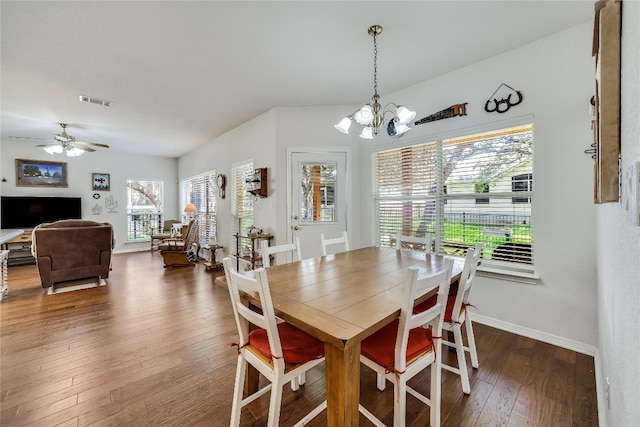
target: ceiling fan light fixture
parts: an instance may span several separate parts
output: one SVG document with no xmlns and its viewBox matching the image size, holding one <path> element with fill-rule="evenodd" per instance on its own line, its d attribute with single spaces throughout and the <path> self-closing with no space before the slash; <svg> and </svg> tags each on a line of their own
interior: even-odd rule
<svg viewBox="0 0 640 427">
<path fill-rule="evenodd" d="M 372 98 L 372 102 L 366 104 L 351 115 L 344 118 L 339 123 L 333 126 L 339 131 L 347 134 L 352 118 L 363 127 L 360 137 L 364 139 L 372 139 L 379 134 L 379 129 L 385 122 L 385 116 L 390 115 L 392 118 L 388 126 L 387 132 L 391 136 L 399 136 L 411 129 L 407 125 L 415 118 L 416 112 L 411 110 L 404 106 L 391 103 L 387 104 L 383 110 L 379 102 L 379 96 L 377 90 L 377 36 L 380 35 L 383 29 L 381 25 L 373 25 L 368 28 L 368 34 L 372 36 L 374 40 L 374 94 Z"/>
<path fill-rule="evenodd" d="M 80 149 L 76 147 L 66 147 L 65 150 L 65 155 L 68 157 L 76 157 L 80 156 L 84 154 L 84 150 Z"/>
<path fill-rule="evenodd" d="M 63 147 L 60 145 L 49 145 L 51 146 L 47 146 L 43 147 L 43 150 L 49 154 L 51 155 L 60 154 L 63 152 Z"/>
</svg>

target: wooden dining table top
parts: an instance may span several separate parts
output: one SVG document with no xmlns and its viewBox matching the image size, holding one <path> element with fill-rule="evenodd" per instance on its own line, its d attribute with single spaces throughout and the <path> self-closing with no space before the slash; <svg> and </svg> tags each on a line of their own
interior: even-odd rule
<svg viewBox="0 0 640 427">
<path fill-rule="evenodd" d="M 414 267 L 419 268 L 419 276 L 438 272 L 443 268 L 445 257 L 431 253 L 382 247 L 366 247 L 323 257 L 313 258 L 271 267 L 266 270 L 275 311 L 278 316 L 325 342 L 339 348 L 346 346 L 355 341 L 360 341 L 398 317 L 400 312 L 399 296 L 407 277 L 407 268 Z M 465 259 L 453 258 L 455 263 L 452 278 L 459 276 Z"/>
</svg>

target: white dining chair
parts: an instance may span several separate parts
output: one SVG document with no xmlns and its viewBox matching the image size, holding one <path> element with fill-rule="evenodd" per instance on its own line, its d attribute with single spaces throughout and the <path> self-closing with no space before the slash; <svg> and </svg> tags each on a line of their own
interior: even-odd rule
<svg viewBox="0 0 640 427">
<path fill-rule="evenodd" d="M 237 365 L 231 414 L 230 426 L 239 426 L 242 408 L 271 390 L 267 427 L 278 427 L 281 408 L 283 386 L 324 361 L 324 343 L 286 322 L 278 322 L 275 315 L 266 270 L 262 268 L 255 269 L 252 277 L 238 273 L 235 269 L 232 258 L 225 257 L 223 263 L 239 336 Z M 271 383 L 243 399 L 243 392 L 248 363 L 259 371 Z M 294 426 L 305 425 L 325 409 L 327 404 L 325 399 Z M 260 312 L 253 310 L 245 304 L 243 295 L 251 295 L 259 300 Z M 255 325 L 257 329 L 249 330 L 249 324 Z"/>
<path fill-rule="evenodd" d="M 267 268 L 271 266 L 271 255 L 284 254 L 291 254 L 293 258 L 291 261 L 301 260 L 302 258 L 300 239 L 297 235 L 292 243 L 279 245 L 269 246 L 269 242 L 266 240 L 262 240 L 260 249 L 261 253 L 263 267 Z"/>
<path fill-rule="evenodd" d="M 460 376 L 463 392 L 470 395 L 470 384 L 466 360 L 466 351 L 470 354 L 472 368 L 477 369 L 479 365 L 474 334 L 471 319 L 467 312 L 467 307 L 470 306 L 469 299 L 470 293 L 482 252 L 482 243 L 477 243 L 475 247 L 468 248 L 462 273 L 458 284 L 456 293 L 448 296 L 444 318 L 443 331 L 453 332 L 454 343 L 443 339 L 442 344 L 456 349 L 457 367 L 447 365 L 443 363 L 442 368 Z M 415 307 L 415 311 L 425 310 L 435 303 L 435 299 L 431 298 Z M 463 324 L 465 329 L 467 338 L 467 345 L 464 344 L 462 330 Z"/>
<path fill-rule="evenodd" d="M 432 233 L 426 233 L 421 237 L 403 235 L 401 230 L 397 232 L 396 239 L 396 249 L 398 250 L 409 247 L 409 248 L 414 249 L 418 247 L 424 248 L 424 252 L 431 252 L 432 246 Z"/>
<path fill-rule="evenodd" d="M 435 427 L 440 425 L 441 380 L 441 339 L 436 339 L 441 336 L 444 315 L 454 261 L 447 259 L 443 271 L 419 278 L 418 268 L 412 267 L 408 269 L 407 276 L 400 296 L 401 306 L 400 317 L 362 341 L 361 346 L 361 362 L 394 385 L 393 405 L 394 409 L 393 426 L 400 427 L 406 425 L 406 398 L 407 392 L 430 407 L 430 426 Z M 428 367 L 430 368 L 430 393 L 428 398 L 406 384 L 408 381 Z M 430 292 L 437 288 L 436 303 L 427 310 L 417 313 L 412 310 L 416 302 Z M 359 408 L 361 413 L 378 427 L 385 425 L 360 403 Z M 432 328 L 422 328 L 423 324 L 430 324 Z"/>
<path fill-rule="evenodd" d="M 328 255 L 327 247 L 335 245 L 342 245 L 345 251 L 349 250 L 348 236 L 345 230 L 340 237 L 335 238 L 327 239 L 324 234 L 320 234 L 322 249 L 323 256 Z"/>
<path fill-rule="evenodd" d="M 294 259 L 290 261 L 302 260 L 301 244 L 300 239 L 297 235 L 294 239 L 294 243 L 288 244 L 269 246 L 269 242 L 266 238 L 260 242 L 260 255 L 262 259 L 262 264 L 265 269 L 271 267 L 271 255 L 284 254 L 290 254 Z M 303 372 L 299 377 L 295 378 L 291 383 L 292 390 L 297 391 L 300 385 L 304 385 L 306 380 L 306 376 Z"/>
</svg>

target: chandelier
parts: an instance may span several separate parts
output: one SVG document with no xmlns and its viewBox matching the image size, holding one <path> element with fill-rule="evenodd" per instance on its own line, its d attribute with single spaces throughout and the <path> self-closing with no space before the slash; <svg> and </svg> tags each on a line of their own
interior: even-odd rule
<svg viewBox="0 0 640 427">
<path fill-rule="evenodd" d="M 388 135 L 394 137 L 399 137 L 411 129 L 407 125 L 416 117 L 416 112 L 408 109 L 404 106 L 393 103 L 389 103 L 382 109 L 379 100 L 379 96 L 377 90 L 377 36 L 382 33 L 383 28 L 379 25 L 374 25 L 368 28 L 368 34 L 373 36 L 374 44 L 374 94 L 371 102 L 364 105 L 358 110 L 343 119 L 333 127 L 347 135 L 353 119 L 362 126 L 362 130 L 359 136 L 365 139 L 372 139 L 378 135 L 380 127 L 384 124 L 386 115 L 391 117 L 386 127 Z"/>
</svg>

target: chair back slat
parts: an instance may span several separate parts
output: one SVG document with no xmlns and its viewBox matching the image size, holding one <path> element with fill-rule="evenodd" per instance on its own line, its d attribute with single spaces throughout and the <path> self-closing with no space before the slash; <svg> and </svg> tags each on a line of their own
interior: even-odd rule
<svg viewBox="0 0 640 427">
<path fill-rule="evenodd" d="M 425 276 L 420 276 L 417 268 L 413 267 L 408 269 L 407 276 L 404 287 L 401 311 L 395 349 L 395 369 L 402 373 L 406 368 L 406 352 L 410 330 L 431 323 L 433 336 L 440 336 L 442 332 L 442 326 L 451 279 L 453 264 L 452 259 L 445 259 L 443 271 Z M 428 310 L 414 314 L 413 309 L 419 299 L 434 289 L 438 289 L 437 303 Z"/>
<path fill-rule="evenodd" d="M 263 262 L 263 267 L 267 268 L 271 266 L 271 261 L 270 256 L 282 253 L 291 253 L 293 256 L 293 261 L 301 260 L 302 259 L 300 239 L 297 235 L 294 239 L 294 243 L 273 246 L 269 246 L 268 240 L 262 240 L 260 249 L 261 255 Z"/>
<path fill-rule="evenodd" d="M 326 239 L 324 234 L 320 234 L 322 247 L 323 255 L 324 256 L 328 255 L 327 248 L 334 245 L 343 245 L 345 251 L 350 250 L 348 239 L 348 235 L 345 230 L 340 237 L 330 239 Z"/>
<path fill-rule="evenodd" d="M 403 235 L 401 230 L 397 232 L 396 239 L 396 249 L 399 250 L 405 248 L 404 244 L 417 245 L 423 246 L 425 252 L 431 252 L 432 244 L 432 233 L 426 233 L 421 237 Z"/>
</svg>

